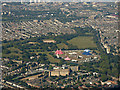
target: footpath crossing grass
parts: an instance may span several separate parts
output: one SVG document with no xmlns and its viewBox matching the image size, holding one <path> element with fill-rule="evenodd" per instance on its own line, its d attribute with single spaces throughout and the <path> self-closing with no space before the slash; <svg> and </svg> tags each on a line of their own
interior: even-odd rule
<svg viewBox="0 0 120 90">
<path fill-rule="evenodd" d="M 76 37 L 68 41 L 68 43 L 78 47 L 79 49 L 86 48 L 97 48 L 96 44 L 94 43 L 93 38 L 92 36 L 80 36 Z"/>
<path fill-rule="evenodd" d="M 58 63 L 60 62 L 60 59 L 54 58 L 52 55 L 48 54 L 47 55 L 48 59 L 51 63 L 55 63 L 53 62 Z"/>
</svg>

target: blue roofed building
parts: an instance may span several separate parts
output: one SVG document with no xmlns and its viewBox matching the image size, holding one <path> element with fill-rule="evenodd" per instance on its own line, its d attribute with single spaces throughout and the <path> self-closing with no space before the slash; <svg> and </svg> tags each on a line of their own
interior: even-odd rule
<svg viewBox="0 0 120 90">
<path fill-rule="evenodd" d="M 84 52 L 81 54 L 86 55 L 92 55 L 92 54 L 88 52 Z"/>
</svg>

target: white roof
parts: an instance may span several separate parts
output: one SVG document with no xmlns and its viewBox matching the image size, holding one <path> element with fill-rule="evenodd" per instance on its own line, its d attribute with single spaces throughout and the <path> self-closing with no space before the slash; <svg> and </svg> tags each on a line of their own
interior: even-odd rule
<svg viewBox="0 0 120 90">
<path fill-rule="evenodd" d="M 77 60 L 71 60 L 74 61 L 79 61 Z"/>
<path fill-rule="evenodd" d="M 83 50 L 86 52 L 87 52 L 91 51 L 88 49 Z"/>
</svg>

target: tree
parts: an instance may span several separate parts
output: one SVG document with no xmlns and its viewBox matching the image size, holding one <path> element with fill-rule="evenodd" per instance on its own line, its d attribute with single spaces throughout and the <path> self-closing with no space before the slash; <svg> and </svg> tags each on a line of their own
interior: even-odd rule
<svg viewBox="0 0 120 90">
<path fill-rule="evenodd" d="M 48 69 L 51 70 L 53 69 L 52 65 L 49 65 Z"/>
<path fill-rule="evenodd" d="M 103 74 L 101 75 L 101 79 L 103 82 L 107 80 L 107 78 L 108 80 L 107 75 Z"/>
<path fill-rule="evenodd" d="M 21 73 L 25 73 L 26 71 L 25 67 L 24 66 L 21 70 Z"/>
<path fill-rule="evenodd" d="M 58 66 L 60 66 L 64 64 L 64 60 L 62 58 L 58 64 Z"/>
</svg>

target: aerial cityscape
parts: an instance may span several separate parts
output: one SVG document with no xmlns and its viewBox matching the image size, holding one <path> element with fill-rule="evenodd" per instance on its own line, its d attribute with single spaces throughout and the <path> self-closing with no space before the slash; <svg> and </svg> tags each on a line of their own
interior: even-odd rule
<svg viewBox="0 0 120 90">
<path fill-rule="evenodd" d="M 119 44 L 118 39 L 119 27 L 118 23 L 119 15 L 118 11 L 119 5 L 117 1 L 115 2 L 98 2 L 93 2 L 96 0 L 71 0 L 74 2 L 51 2 L 51 0 L 48 2 L 41 2 L 41 0 L 30 0 L 30 2 L 24 2 L 23 0 L 19 2 L 1 2 L 2 7 L 2 11 L 0 13 L 2 17 L 2 22 L 0 22 L 2 26 L 2 30 L 0 33 L 0 39 L 0 50 L 2 47 L 2 52 L 0 52 L 0 67 L 1 73 L 0 75 L 2 79 L 0 84 L 2 88 L 7 90 L 12 89 L 32 89 L 34 90 L 41 89 L 58 88 L 63 89 L 68 88 L 75 89 L 105 89 L 118 88 L 120 84 L 119 71 L 120 70 L 119 63 Z"/>
<path fill-rule="evenodd" d="M 39 2 L 119 2 L 120 0 L 0 0 L 3 2 L 36 2 L 34 3 Z"/>
</svg>

